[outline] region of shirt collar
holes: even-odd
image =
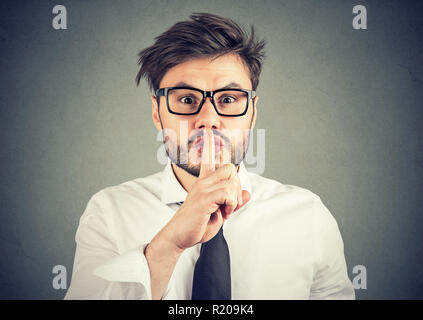
[[[166,204],[176,203],[184,201],[187,195],[186,191],[179,182],[174,173],[172,168],[171,161],[168,162],[162,173],[162,177],[161,181],[162,187],[161,201]],[[248,176],[248,172],[245,167],[243,162],[241,162],[238,172],[242,189],[248,191],[251,195],[251,186],[250,181]]]

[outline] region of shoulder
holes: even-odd
[[[156,194],[160,191],[159,189],[161,182],[162,171],[154,174],[145,177],[133,179],[116,185],[107,187],[101,190],[94,195],[95,196],[111,197],[116,196],[138,196],[142,194]]]
[[[319,196],[311,191],[305,188],[294,185],[286,184],[280,182],[274,179],[267,178],[250,172],[248,174],[250,180],[253,196],[255,200],[271,199],[277,197],[292,197],[296,198],[301,201],[321,201]]]
[[[160,197],[160,189],[162,172],[160,172],[141,178],[137,178],[115,185],[106,187],[98,191],[91,196],[88,202],[84,215],[86,215],[92,212],[103,213],[111,210],[119,210],[121,206],[130,206],[132,203],[142,201],[148,201],[148,199],[156,199]]]
[[[275,210],[280,214],[292,214],[298,217],[302,217],[306,219],[315,226],[319,224],[321,228],[325,228],[338,225],[331,213],[323,202],[320,196],[308,189],[298,186],[289,184],[285,184],[273,179],[267,178],[250,172],[248,173],[252,190],[252,200],[257,203],[270,203],[272,208],[277,208],[280,210]]]

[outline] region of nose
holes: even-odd
[[[197,115],[195,127],[199,129],[205,128],[218,129],[221,127],[221,121],[220,117],[217,113],[211,101],[211,98],[207,97],[200,111]]]

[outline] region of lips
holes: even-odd
[[[214,134],[215,152],[216,153],[218,153],[222,148],[223,150],[224,143],[222,139],[219,136],[215,135]],[[194,144],[193,147],[196,148],[201,154],[203,148],[204,140],[203,136],[199,136],[194,140]]]

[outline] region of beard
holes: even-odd
[[[194,145],[195,139],[203,135],[203,131],[202,131],[195,135],[194,135],[189,139],[187,144],[183,145],[169,138],[169,136],[164,137],[163,141],[167,155],[173,163],[188,173],[196,177],[200,175],[201,160],[196,159],[192,159],[196,152]],[[216,161],[215,170],[219,168],[222,164],[231,163],[238,166],[245,157],[248,150],[250,135],[250,130],[248,130],[247,134],[241,138],[239,136],[232,140],[224,134],[218,131],[213,130],[213,134],[220,137],[225,142],[219,152],[222,158],[228,159],[225,161]]]

